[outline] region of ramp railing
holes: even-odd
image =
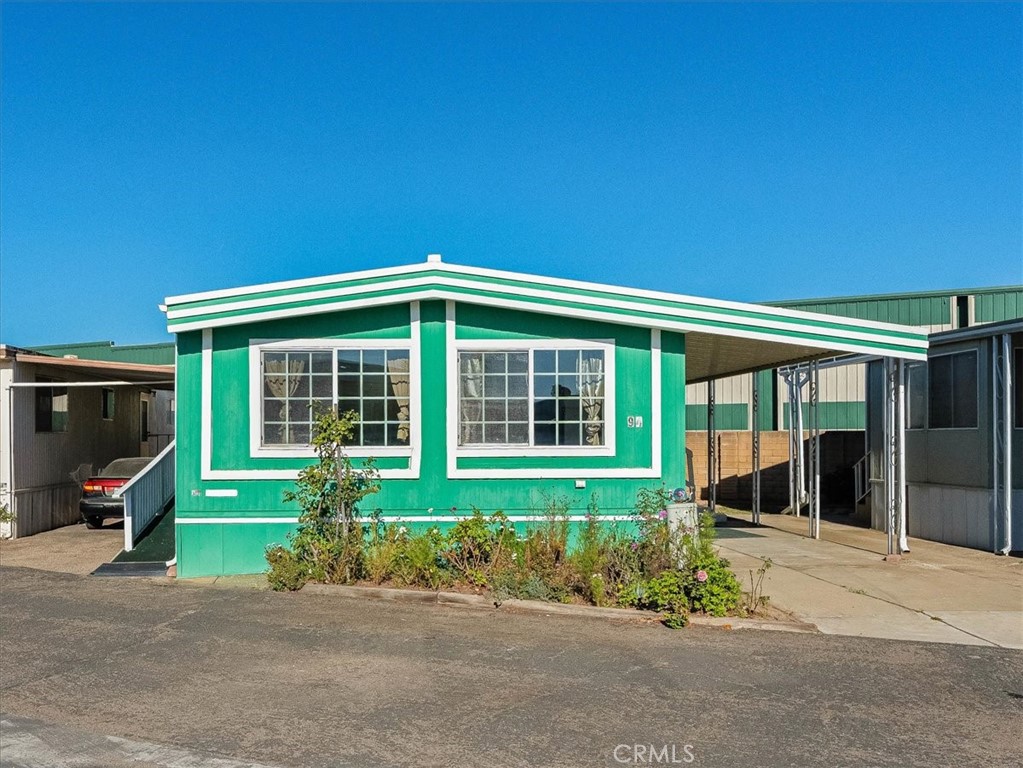
[[[116,495],[124,497],[124,551],[131,551],[143,533],[150,524],[167,506],[174,496],[175,482],[175,447],[176,441],[172,440],[143,470],[130,481],[119,489]]]
[[[859,503],[870,493],[871,487],[869,480],[869,462],[870,454],[868,453],[861,458],[853,467],[854,483],[854,505]]]

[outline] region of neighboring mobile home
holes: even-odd
[[[0,526],[0,536],[21,537],[80,521],[78,507],[82,480],[117,457],[152,456],[168,443],[170,436],[155,437],[154,430],[172,431],[174,366],[138,364],[53,356],[8,345],[0,345],[0,502],[13,512],[13,521]]]
[[[474,508],[504,510],[513,521],[529,521],[551,497],[566,498],[574,521],[582,520],[592,500],[606,520],[625,519],[640,487],[685,486],[685,384],[849,352],[924,360],[927,342],[921,329],[751,305],[445,264],[433,256],[422,264],[169,298],[166,303],[169,330],[177,335],[177,565],[181,577],[263,571],[265,546],[284,541],[297,522],[298,509],[281,498],[313,455],[309,443],[314,406],[356,410],[362,421],[350,455],[378,459],[383,490],[368,501],[388,518],[414,524],[450,524]]]
[[[906,454],[905,460],[908,479],[907,530],[913,536],[956,545],[1001,552],[1023,551],[1023,319],[931,334],[927,361],[907,364]],[[869,441],[876,447],[880,441],[880,398],[870,398],[871,410]],[[872,393],[881,392],[880,364],[872,364]]]

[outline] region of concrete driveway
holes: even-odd
[[[24,567],[56,572],[83,575],[88,574],[104,563],[110,562],[122,549],[124,538],[123,520],[107,520],[101,529],[87,529],[84,523],[67,526],[18,539],[0,540],[0,565]]]
[[[823,633],[1023,649],[1023,560],[924,540],[910,539],[911,551],[897,562],[885,562],[886,540],[882,532],[822,521],[820,541],[806,536],[807,519],[778,515],[763,515],[761,528],[747,527],[750,515],[730,512],[734,525],[718,529],[718,544],[748,589],[751,570],[755,571],[769,557],[774,564],[765,577],[765,590],[773,605],[817,626]]]

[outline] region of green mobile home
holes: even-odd
[[[581,521],[592,498],[608,520],[626,517],[640,487],[685,485],[685,384],[848,352],[925,360],[927,336],[919,329],[788,310],[452,265],[432,257],[421,264],[169,298],[165,306],[169,328],[177,336],[177,564],[180,577],[262,571],[264,546],[283,541],[296,524],[298,509],[282,502],[283,493],[313,456],[309,443],[315,406],[355,410],[362,420],[349,454],[376,457],[383,488],[372,500],[386,518],[411,524],[450,524],[473,508],[504,510],[513,521],[525,522],[540,511],[545,496],[568,497],[573,521]]]

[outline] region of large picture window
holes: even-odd
[[[587,348],[543,349],[462,350],[458,356],[459,386],[459,445],[486,447],[552,447],[601,448],[607,443],[606,349]]]
[[[267,447],[308,447],[311,441],[313,425],[319,413],[335,406],[340,412],[354,411],[360,417],[351,445],[367,447],[407,447],[410,443],[410,354],[408,349],[339,348],[331,349],[290,349],[264,349],[261,353],[262,406],[261,445]]]
[[[977,428],[978,422],[977,352],[971,351],[960,353],[931,357],[928,362],[929,397],[928,424],[930,429],[957,428]]]

